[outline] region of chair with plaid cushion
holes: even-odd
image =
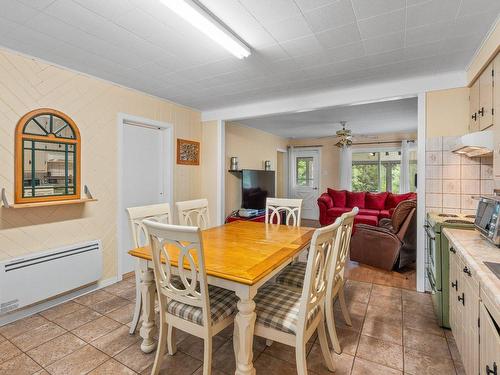
[[[173,328],[179,329],[198,337],[204,339],[204,350],[203,375],[211,374],[212,337],[228,326],[233,322],[236,309],[237,298],[234,292],[213,286],[208,286],[204,260],[203,246],[200,228],[163,224],[145,219],[144,224],[147,230],[152,251],[155,279],[160,311],[160,330],[157,350],[152,372],[155,375],[159,373],[162,359],[167,346],[170,355],[175,354],[175,342],[173,342]],[[178,265],[175,269],[170,265],[173,260]],[[178,277],[173,276],[174,269],[178,273]]]
[[[334,371],[333,359],[329,351],[325,327],[324,309],[325,305],[324,301],[327,289],[327,270],[329,261],[328,257],[331,252],[341,222],[338,220],[329,226],[317,229],[313,235],[309,251],[304,281],[304,286],[301,292],[286,287],[278,284],[268,284],[260,289],[254,300],[256,305],[255,310],[256,314],[255,335],[287,345],[295,347],[297,371],[299,375],[307,375],[306,354],[306,344],[312,335],[317,331],[324,360],[329,370]]]
[[[338,232],[332,254],[327,258],[330,260],[329,269],[327,273],[328,277],[327,294],[325,305],[325,311],[329,335],[336,353],[341,353],[341,349],[336,332],[334,321],[333,306],[334,300],[338,297],[342,313],[348,326],[352,325],[349,313],[347,307],[344,294],[344,286],[345,282],[344,275],[345,264],[347,260],[354,218],[359,210],[356,206],[353,210],[340,216],[341,227]],[[302,290],[306,271],[306,263],[302,262],[295,262],[285,268],[276,278],[276,283],[295,290]]]
[[[282,224],[282,218],[285,225],[300,226],[301,216],[301,211],[302,199],[295,199],[273,198],[266,198],[266,205],[265,222],[268,223]]]
[[[204,229],[210,227],[209,213],[208,206],[208,199],[197,199],[188,201],[176,202],[176,206],[178,211],[179,221],[179,225],[190,226],[195,226]]]
[[[172,224],[172,219],[170,207],[169,203],[162,203],[145,206],[140,206],[127,208],[127,212],[129,217],[129,223],[134,247],[136,248],[147,245],[148,241],[146,231],[141,221],[145,219],[149,219],[168,224]],[[142,297],[140,285],[140,277],[139,262],[138,260],[135,269],[136,295],[134,314],[129,332],[133,334],[137,328],[138,322],[141,314],[142,306]]]

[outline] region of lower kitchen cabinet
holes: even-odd
[[[451,245],[450,253],[450,323],[466,374],[471,375],[479,374],[479,317],[480,289],[477,277]]]
[[[498,309],[495,311],[494,304],[490,303],[486,295],[480,305],[480,375],[500,375],[500,321],[496,321],[499,317]]]

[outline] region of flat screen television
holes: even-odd
[[[265,209],[267,197],[275,197],[275,171],[253,170],[248,170],[244,169],[242,172],[242,208],[251,209]]]

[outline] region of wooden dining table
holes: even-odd
[[[239,299],[237,306],[238,311],[235,317],[233,342],[235,354],[237,375],[255,375],[253,364],[253,337],[256,318],[254,298],[261,286],[271,279],[298,256],[301,251],[308,247],[315,229],[306,227],[296,227],[247,221],[237,221],[208,229],[202,231],[206,273],[208,284],[234,291]],[[153,337],[156,329],[154,308],[156,292],[151,251],[148,246],[130,250],[129,254],[138,258],[141,272],[141,283],[143,320],[140,333],[142,339],[141,350],[147,353],[156,349],[156,342]],[[172,259],[172,266],[176,265]]]

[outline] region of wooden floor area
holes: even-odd
[[[387,271],[355,262],[349,260],[346,270],[346,275],[347,279],[394,287],[411,290],[416,290],[416,270],[415,265],[405,268],[399,271]],[[303,219],[301,221],[301,225],[315,228],[320,227],[319,221],[315,220]]]

